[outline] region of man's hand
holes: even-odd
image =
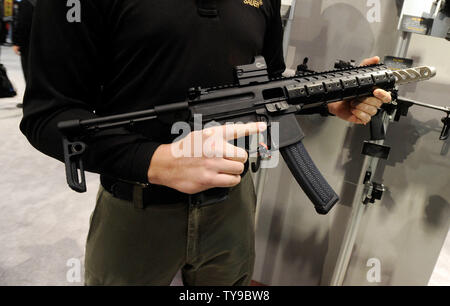
[[[193,132],[181,141],[168,145],[161,145],[154,153],[148,173],[149,182],[153,184],[166,186],[187,194],[195,194],[210,189],[218,187],[232,187],[238,185],[241,181],[241,177],[248,159],[248,153],[243,149],[229,144],[228,141],[255,134],[265,131],[267,127],[265,123],[254,123],[243,125],[230,125],[211,128],[200,131]]]
[[[329,104],[329,112],[344,120],[351,122],[351,123],[362,124],[366,125],[371,121],[372,117],[376,115],[380,107],[385,103],[390,103],[392,100],[390,93],[381,89],[378,89],[373,92],[374,97],[369,97],[363,100],[353,100],[343,101],[335,103]],[[369,65],[377,64],[381,61],[379,57],[375,57],[368,59],[364,60],[361,64],[362,66]]]
[[[13,48],[13,50],[16,54],[17,55],[21,56],[19,55],[21,55],[20,48],[20,46],[15,45],[11,48]]]

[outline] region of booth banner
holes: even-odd
[[[4,0],[4,17],[11,17],[13,16],[13,12],[14,0]]]

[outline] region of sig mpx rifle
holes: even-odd
[[[58,126],[63,136],[63,141],[68,185],[77,192],[86,192],[86,184],[82,157],[88,146],[81,140],[84,136],[104,130],[121,127],[130,127],[134,124],[165,117],[177,113],[176,117],[191,123],[195,115],[202,115],[204,124],[214,121],[222,123],[249,122],[266,122],[269,128],[275,122],[279,123],[280,134],[278,143],[269,139],[267,144],[270,151],[279,150],[293,175],[313,204],[319,214],[327,214],[338,201],[339,197],[324,178],[312,160],[302,143],[305,136],[297,120],[296,115],[307,109],[326,106],[327,104],[343,100],[371,96],[376,88],[392,91],[399,85],[431,79],[437,74],[433,67],[421,67],[399,71],[392,71],[383,65],[377,65],[349,68],[319,73],[304,72],[290,78],[269,78],[266,62],[263,57],[257,57],[253,64],[235,67],[236,84],[211,88],[198,88],[189,90],[186,100],[157,107],[143,111],[88,120],[74,120],[62,122]]]

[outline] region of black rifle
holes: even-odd
[[[83,136],[103,130],[121,127],[130,127],[138,123],[174,115],[186,122],[192,122],[194,115],[202,115],[204,124],[214,121],[222,123],[251,122],[267,122],[269,130],[273,122],[279,123],[280,134],[278,143],[268,140],[269,150],[274,151],[279,150],[293,175],[313,204],[319,214],[327,214],[338,201],[339,197],[324,178],[312,160],[302,143],[304,135],[295,115],[307,109],[326,106],[327,104],[343,100],[371,96],[376,88],[392,91],[397,85],[430,79],[437,73],[432,67],[422,67],[398,71],[392,71],[383,65],[347,68],[321,73],[301,73],[296,76],[287,78],[269,78],[266,62],[263,57],[257,57],[253,64],[235,67],[236,84],[205,89],[201,88],[190,89],[186,101],[159,106],[149,110],[87,120],[74,120],[62,122],[58,126],[63,136],[63,140],[67,180],[70,187],[78,192],[86,192],[86,185],[82,157],[87,145],[80,140]]]

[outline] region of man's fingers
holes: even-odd
[[[369,58],[362,61],[361,66],[375,65],[376,64],[380,63],[381,60],[380,59],[378,56],[374,56],[376,57]]]
[[[383,101],[375,97],[370,97],[363,100],[358,100],[352,101],[351,105],[352,107],[356,107],[361,104],[366,104],[374,107],[378,109],[383,105]]]
[[[264,132],[267,128],[267,124],[263,122],[257,122],[259,123],[239,124],[231,124],[205,129],[202,131],[202,135],[203,139],[207,139],[211,137],[220,137],[227,141],[228,141]]]
[[[374,116],[378,113],[378,109],[385,103],[388,103],[392,101],[391,94],[388,92],[380,89],[374,90],[374,97],[369,97],[362,100],[356,100],[351,103],[351,108],[352,106],[351,113],[357,118],[355,118],[358,124],[366,124],[370,122],[373,116]]]
[[[365,102],[361,103],[360,103],[354,106],[354,109],[356,109],[364,112],[370,115],[371,116],[375,116],[378,112],[378,106],[374,106]]]
[[[215,163],[216,171],[219,173],[223,174],[236,175],[241,175],[244,171],[245,167],[244,163],[229,160],[225,159],[222,159]]]
[[[223,131],[224,139],[228,141],[231,140],[260,133],[260,132],[264,132],[267,128],[267,127],[266,123],[265,123],[260,122],[260,123],[239,124],[231,125],[226,125],[222,127]]]
[[[225,142],[222,154],[222,157],[229,160],[244,163],[246,163],[248,159],[248,154],[246,150],[242,148],[238,147],[235,146],[229,143]]]
[[[211,185],[216,187],[223,188],[228,188],[236,186],[241,183],[241,176],[239,175],[219,174],[213,176],[211,183]]]
[[[374,96],[379,99],[384,103],[390,103],[392,101],[392,97],[390,93],[386,91],[381,89],[378,89],[373,92]]]
[[[208,158],[222,158],[243,163],[247,162],[248,158],[248,154],[246,150],[240,147],[235,146],[229,143],[225,140],[221,138],[206,140],[206,142],[203,146],[203,155]]]
[[[361,121],[361,124],[366,124],[370,122],[371,120],[371,116],[365,112],[362,111],[358,109],[352,109],[351,111],[354,116]]]

